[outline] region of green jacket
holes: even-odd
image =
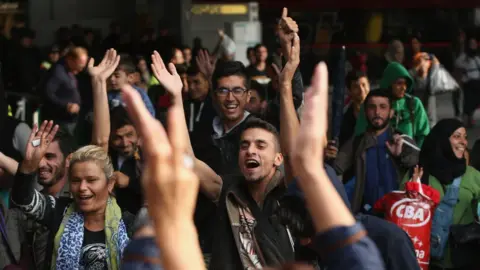
[[[421,146],[425,137],[429,134],[430,130],[427,114],[420,99],[411,95],[414,81],[407,70],[400,64],[395,62],[391,62],[384,71],[380,84],[380,89],[390,89],[393,82],[399,78],[407,78],[407,93],[405,97],[393,102],[393,107],[395,114],[391,120],[392,127],[402,133],[414,138],[417,144]],[[367,127],[367,120],[364,111],[364,107],[362,106],[356,123],[355,132],[356,136],[360,135],[366,131]],[[413,110],[413,126],[411,113]]]
[[[476,199],[480,199],[480,172],[471,166],[467,166],[467,169],[461,180],[459,194],[459,199],[457,204],[454,209],[453,218],[453,225],[460,224],[469,224],[475,221],[475,218],[473,214],[472,204],[472,200]],[[450,248],[447,242],[447,248],[444,259],[441,261],[432,261],[433,264],[446,268],[453,268],[451,257]],[[441,183],[433,176],[429,175],[429,185],[439,191],[442,200],[445,191],[448,186],[443,187]],[[408,174],[401,183],[401,187],[403,190],[405,183],[409,179]]]

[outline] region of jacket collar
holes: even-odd
[[[238,126],[246,120],[250,114],[248,111],[245,111],[244,114],[243,119],[229,130],[227,131],[224,130],[224,125],[223,127],[222,119],[218,116],[215,117],[213,121],[213,130],[214,132],[213,137],[214,139],[218,139],[222,137],[226,136]]]

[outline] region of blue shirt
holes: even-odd
[[[112,90],[107,93],[109,105],[110,109],[111,109],[124,103],[121,97],[121,91],[116,90]],[[155,116],[155,110],[150,99],[147,94],[146,91],[142,90],[142,89],[132,85],[132,86],[140,95],[147,109],[152,115],[154,118]]]
[[[397,173],[386,145],[386,143],[389,137],[387,131],[377,137],[377,145],[366,150],[366,177],[364,193],[364,205],[374,206],[374,204],[386,194],[398,189]]]

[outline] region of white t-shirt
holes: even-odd
[[[463,72],[462,77],[462,82],[467,82],[471,80],[480,80],[480,57],[476,56],[472,58],[467,56],[464,52],[456,59],[455,63],[455,67],[459,69]]]

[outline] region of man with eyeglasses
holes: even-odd
[[[249,82],[244,65],[240,62],[222,62],[217,65],[212,78],[212,97],[214,105],[219,115],[213,119],[213,144],[217,152],[216,164],[209,164],[216,172],[221,174],[226,173],[230,174],[238,172],[238,156],[240,135],[243,130],[243,127],[246,120],[253,117],[245,108],[250,99]]]

